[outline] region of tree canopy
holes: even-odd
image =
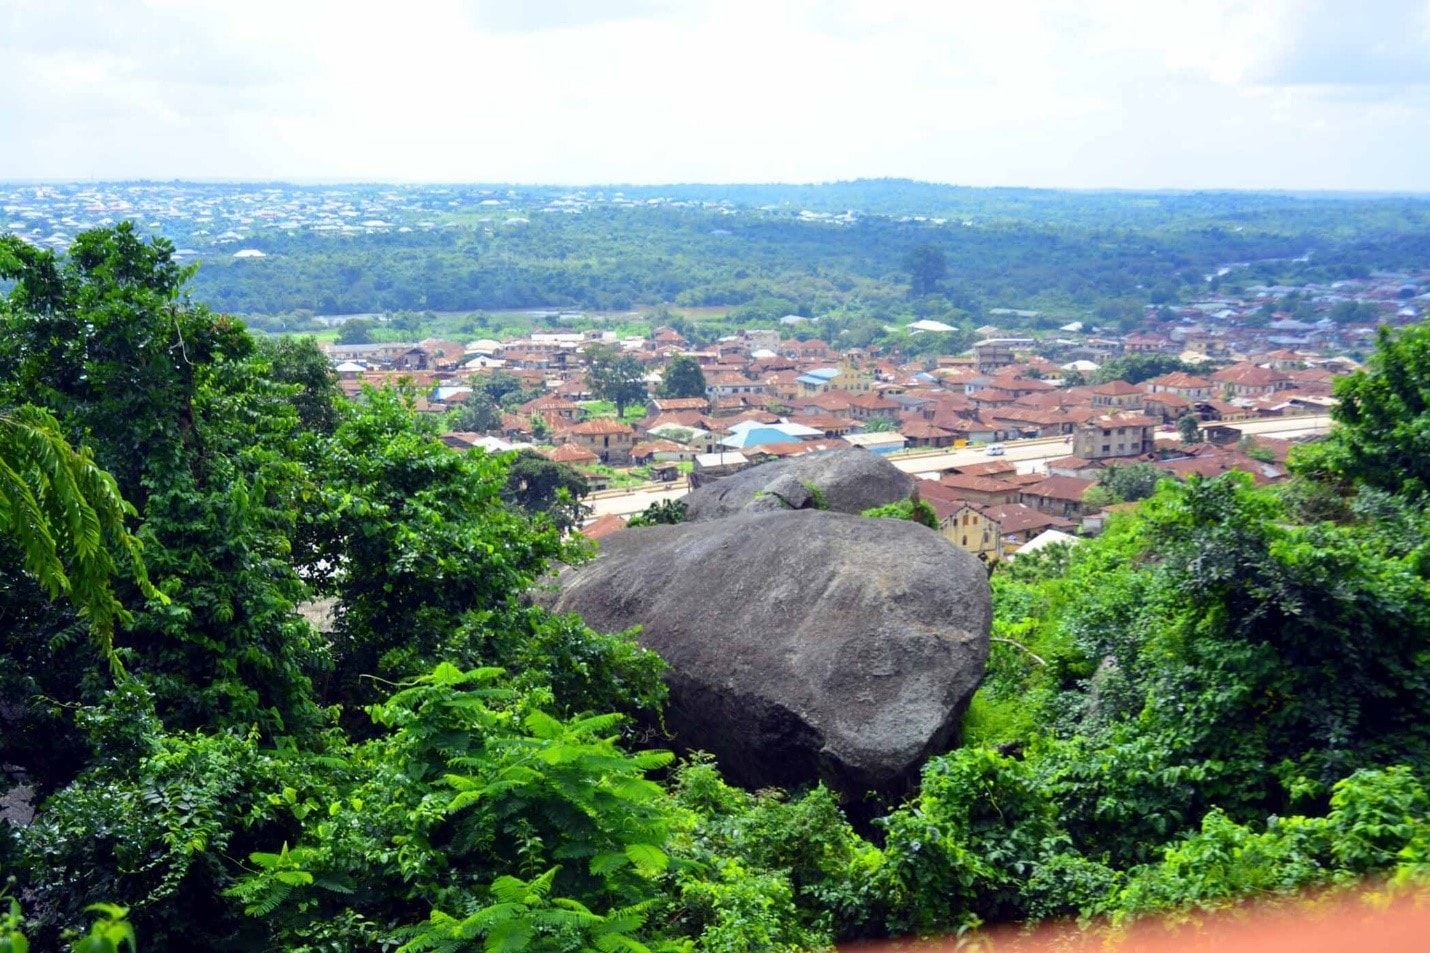
[[[618,417],[623,416],[626,406],[643,401],[648,393],[644,379],[645,369],[638,359],[632,354],[614,349],[606,345],[595,344],[587,347],[584,354],[587,365],[587,376],[593,394],[600,399],[615,403]]]
[[[660,396],[668,398],[694,398],[706,396],[706,381],[699,363],[695,358],[687,355],[676,355],[667,365],[660,389]]]

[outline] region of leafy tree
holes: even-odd
[[[465,614],[512,607],[549,561],[567,553],[554,526],[534,527],[502,503],[508,475],[501,458],[449,449],[413,414],[411,392],[368,389],[364,401],[349,405],[333,437],[313,447],[309,463],[318,483],[317,505],[304,514],[307,546],[300,559],[316,592],[339,599],[334,637],[338,698],[359,698],[359,676],[374,674],[393,681],[421,673],[442,657],[463,658],[460,630]]]
[[[1176,356],[1157,353],[1139,353],[1122,355],[1107,362],[1092,374],[1092,382],[1099,384],[1120,380],[1132,384],[1137,384],[1149,379],[1178,371],[1191,372],[1196,370]]]
[[[296,413],[279,386],[266,380],[252,340],[238,323],[186,303],[180,288],[190,272],[172,261],[172,246],[160,239],[144,242],[128,224],[79,234],[64,260],[4,238],[0,267],[15,282],[0,318],[0,401],[28,393],[44,403],[69,434],[84,435],[97,463],[113,473],[120,492],[138,511],[147,567],[167,601],[148,599],[143,590],[121,593],[134,623],[115,638],[122,661],[153,691],[162,714],[170,724],[257,723],[270,731],[302,732],[317,723],[310,679],[325,664],[312,632],[294,607],[304,596],[303,584],[286,560],[301,469],[288,455],[296,435]],[[65,618],[29,616],[34,626],[11,628],[11,652],[22,658],[69,626]],[[49,682],[63,673],[30,669],[36,688],[59,699],[73,698],[77,685]]]
[[[930,244],[923,244],[912,249],[905,257],[903,263],[904,270],[910,275],[912,295],[918,297],[934,293],[948,271],[947,257],[940,247]]]
[[[1110,488],[1102,483],[1094,483],[1084,491],[1082,501],[1088,508],[1100,509],[1117,502],[1116,496]]]
[[[1322,442],[1299,450],[1292,461],[1299,472],[1327,475],[1338,479],[1413,497],[1421,496],[1430,491],[1430,322],[1421,322],[1395,333],[1382,327],[1368,368],[1336,382],[1334,392],[1340,403],[1331,412],[1338,425]]]
[[[1177,420],[1178,433],[1183,444],[1191,444],[1201,441],[1201,430],[1198,419],[1190,414],[1185,414]]]
[[[470,382],[475,390],[485,393],[493,403],[504,409],[509,410],[546,393],[540,385],[528,387],[521,378],[504,371],[497,370],[487,374],[474,376]]]
[[[498,430],[501,425],[501,411],[499,407],[485,391],[475,389],[464,398],[450,416],[449,425],[451,430],[484,433]]]
[[[364,318],[354,318],[343,322],[340,327],[337,339],[337,343],[344,345],[364,345],[373,343],[373,335],[374,325],[371,320]]]
[[[1116,502],[1129,502],[1141,500],[1151,496],[1156,490],[1158,482],[1165,477],[1155,465],[1145,462],[1107,467],[1099,476],[1099,484],[1107,488]]]
[[[645,400],[647,392],[644,377],[645,371],[639,360],[629,353],[617,351],[605,345],[590,345],[584,353],[587,364],[587,376],[593,393],[600,399],[610,401],[616,405],[617,417],[624,417],[625,406]]]
[[[684,355],[678,355],[672,359],[667,368],[660,389],[661,396],[669,398],[693,398],[706,396],[706,383],[702,369],[695,358]]]
[[[506,483],[501,495],[504,500],[533,518],[544,514],[563,532],[575,529],[589,512],[589,508],[581,502],[589,492],[589,484],[581,474],[569,466],[549,460],[537,452],[529,449],[518,451],[507,467]]]
[[[279,336],[258,338],[258,355],[268,361],[270,378],[282,384],[295,386],[295,390],[290,398],[302,427],[310,432],[331,433],[338,421],[338,406],[342,399],[337,376],[331,363],[312,337]]]

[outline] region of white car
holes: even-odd
[[[995,456],[1000,456],[1006,454],[1006,449],[1004,445],[1000,443],[988,444],[984,451],[986,455]]]

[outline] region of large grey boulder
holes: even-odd
[[[554,609],[579,612],[590,626],[610,633],[641,625],[640,642],[666,659],[671,699],[665,718],[679,748],[712,752],[729,779],[748,786],[794,786],[821,778],[846,795],[901,788],[914,777],[922,760],[955,744],[962,715],[984,672],[992,602],[985,569],[975,558],[913,522],[801,510],[739,514],[719,521],[624,530],[603,539],[597,559],[561,575]]]
[[[686,497],[688,521],[695,522],[722,518],[747,510],[766,510],[816,508],[816,501],[809,487],[817,488],[822,504],[833,512],[857,514],[867,509],[907,499],[915,486],[914,480],[881,456],[862,449],[851,448],[805,454],[749,468],[700,486]]]

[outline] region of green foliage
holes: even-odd
[[[644,401],[647,392],[644,380],[645,368],[634,355],[599,344],[588,346],[584,353],[587,369],[587,377],[592,393],[601,399],[614,403],[617,417],[623,417],[626,406]]]
[[[363,345],[373,343],[373,335],[374,325],[371,320],[364,318],[354,318],[343,322],[338,333],[337,343],[345,345]]]
[[[695,358],[684,355],[676,355],[667,365],[660,389],[660,396],[668,398],[693,398],[706,396],[706,381],[699,363]]]
[[[1109,473],[1107,495],[1145,501],[1082,547],[1020,560],[992,575],[995,614],[988,668],[965,722],[966,747],[927,762],[918,791],[874,822],[882,847],[857,834],[828,790],[744,792],[726,785],[706,758],[673,768],[670,754],[636,747],[659,735],[663,663],[627,635],[606,635],[530,604],[528,594],[552,564],[586,554],[559,531],[579,493],[535,458],[449,451],[412,412],[412,393],[370,390],[359,404],[338,401],[311,344],[258,347],[240,325],[189,304],[169,247],[120,228],[84,234],[66,259],[0,240],[0,270],[13,284],[0,309],[0,402],[35,405],[0,420],[6,572],[0,575],[0,687],[9,699],[0,753],[36,784],[39,810],[30,826],[0,831],[0,860],[15,870],[32,919],[0,914],[0,943],[60,947],[66,932],[91,928],[91,902],[125,903],[138,932],[160,948],[287,949],[803,950],[854,937],[1100,913],[1120,918],[1385,874],[1409,882],[1430,870],[1424,773],[1430,765],[1430,531],[1416,455],[1423,419],[1423,328],[1384,338],[1370,372],[1343,386],[1343,427],[1297,461],[1301,476],[1287,489],[1256,490],[1241,476],[1158,485],[1147,467]],[[91,585],[110,593],[115,651],[132,677],[115,681],[75,647],[86,635],[63,586],[80,605]],[[873,222],[819,232],[835,248],[874,249],[886,273],[930,234]],[[811,307],[828,276],[808,274],[775,297],[764,276],[717,293],[744,297],[751,321]],[[1168,274],[1130,270],[1096,295],[1117,319],[1130,318],[1136,281],[1171,301]],[[102,908],[84,948],[134,947],[123,908]],[[333,631],[319,635],[295,608],[316,594],[336,601]],[[813,233],[751,216],[737,245]],[[520,384],[496,374],[477,386],[492,405],[521,399]],[[1155,239],[1128,234],[1108,269],[1156,251]],[[951,317],[978,305],[931,294],[917,308]],[[958,272],[983,239],[967,226],[968,241],[945,245]],[[867,316],[840,314],[818,329],[870,333]],[[538,221],[511,242],[550,241],[557,226]],[[1245,239],[1207,237],[1206,249],[1250,248]],[[868,277],[844,290],[860,294],[886,281]],[[649,511],[648,521],[674,520],[673,505]],[[909,500],[884,515],[918,516]]]
[[[939,529],[937,512],[926,501],[914,499],[908,499],[865,510],[861,515],[873,518],[885,518],[911,520],[935,530]]]
[[[1201,430],[1198,419],[1190,414],[1185,414],[1177,420],[1178,433],[1183,444],[1191,444],[1201,441]]]
[[[38,408],[22,407],[0,415],[0,531],[20,546],[24,567],[48,592],[52,599],[64,595],[74,601],[88,621],[102,657],[117,673],[122,670],[112,648],[115,623],[133,619],[111,589],[110,578],[117,570],[115,556],[123,558],[139,590],[150,598],[163,599],[150,583],[140,555],[140,543],[125,527],[125,519],[136,512],[124,501],[113,478],[96,466],[88,449],[75,449],[65,441],[53,416]]]
[[[323,809],[293,815],[302,830],[297,843],[278,854],[254,854],[255,870],[231,891],[253,915],[266,918],[275,943],[286,948],[306,940],[316,922],[409,923],[386,935],[408,940],[410,949],[446,948],[448,941],[479,936],[518,950],[546,935],[538,949],[563,949],[579,935],[645,937],[641,915],[670,861],[664,846],[676,821],[660,787],[644,776],[672,760],[665,752],[624,753],[610,735],[620,717],[606,714],[564,721],[541,711],[539,694],[518,695],[497,686],[498,669],[463,671],[445,663],[369,710],[385,734],[352,749],[352,778]]]
[[[371,675],[394,681],[417,675],[445,657],[469,666],[483,660],[466,627],[497,627],[554,558],[576,558],[578,551],[563,543],[555,524],[533,524],[504,503],[503,494],[510,492],[505,458],[448,449],[411,412],[412,395],[393,390],[367,391],[364,401],[345,408],[342,422],[330,439],[313,444],[309,463],[317,485],[315,503],[304,513],[305,575],[318,593],[338,598],[337,619],[332,641],[336,665],[333,701],[369,698],[358,679]]]
[[[294,388],[289,399],[296,411],[300,427],[309,432],[331,433],[338,423],[338,408],[343,398],[336,373],[326,355],[320,351],[313,337],[280,336],[258,338],[258,356],[268,362],[270,379]]]
[[[829,506],[827,495],[823,488],[810,482],[804,482],[803,485],[810,494],[813,508],[819,510],[828,510]]]
[[[498,430],[501,425],[501,410],[499,406],[485,390],[475,389],[464,398],[450,415],[449,428],[456,431],[485,433]]]
[[[1057,823],[1057,808],[1045,795],[1028,765],[984,749],[965,749],[931,760],[925,767],[918,796],[880,822],[885,829],[885,861],[876,874],[878,888],[889,906],[889,927],[893,932],[948,933],[965,930],[988,921],[1028,915],[1023,886],[1054,855],[1072,853]]]
[[[1349,884],[1368,873],[1399,870],[1424,872],[1423,862],[1430,848],[1430,802],[1420,781],[1405,767],[1359,771],[1335,785],[1326,817],[1271,817],[1262,829],[1236,823],[1216,809],[1202,819],[1200,830],[1168,848],[1160,862],[1131,870],[1124,885],[1099,905],[1099,912],[1111,913],[1118,921],[1150,913],[1188,908],[1212,909],[1252,898],[1283,896],[1312,887]]]
[[[581,502],[589,492],[588,481],[570,466],[552,461],[533,450],[520,450],[507,464],[506,483],[501,495],[504,501],[532,518],[546,517],[562,532],[570,531],[580,524],[591,511]]]
[[[282,388],[270,382],[242,325],[187,304],[179,289],[191,271],[175,265],[168,242],[143,242],[128,224],[80,234],[63,262],[21,244],[3,270],[15,281],[0,318],[0,401],[25,393],[51,411],[70,435],[81,436],[139,513],[145,560],[163,598],[149,597],[146,587],[118,594],[134,618],[129,631],[115,636],[121,660],[154,691],[161,712],[171,723],[190,727],[216,719],[243,726],[257,721],[267,730],[303,731],[316,724],[310,677],[325,664],[304,622],[293,610],[304,589],[286,559],[300,469],[290,457],[297,415]],[[55,636],[63,620],[38,620],[23,638],[30,643]],[[37,688],[61,698],[74,698],[76,687],[36,674]]]
[[[1195,372],[1196,368],[1188,365],[1175,356],[1157,353],[1138,353],[1119,356],[1103,364],[1092,376],[1092,382],[1098,384],[1121,380],[1131,384],[1137,384],[1149,379],[1174,372]],[[1140,319],[1140,305],[1137,312]]]
[[[103,903],[95,903],[86,908],[86,913],[97,914],[88,933],[71,937],[69,948],[75,953],[118,953],[127,947],[128,953],[137,953],[137,942],[132,925],[126,919],[128,910],[124,907]],[[29,942],[24,933],[25,921],[18,900],[9,897],[9,909],[0,916],[0,953],[29,953]],[[4,899],[7,893],[0,890],[0,899]]]
[[[903,267],[910,274],[911,294],[917,297],[933,293],[946,275],[948,270],[947,258],[942,249],[935,245],[923,244],[911,249],[904,258]]]
[[[677,770],[674,787],[676,803],[693,814],[693,825],[674,842],[679,894],[673,910],[682,932],[699,932],[702,949],[747,950],[823,948],[831,939],[876,934],[882,919],[882,899],[875,893],[873,877],[882,862],[882,852],[853,831],[831,792],[821,786],[792,798],[773,788],[752,794],[724,783],[709,758],[697,756]]]
[[[1154,464],[1144,462],[1107,467],[1099,476],[1099,485],[1106,488],[1112,496],[1112,502],[1129,502],[1138,501],[1151,496],[1156,490],[1159,481],[1165,478],[1163,474]]]
[[[627,523],[627,527],[641,527],[659,525],[674,525],[686,521],[687,503],[683,498],[673,500],[659,500],[648,505],[646,509],[632,516]]]
[[[1331,412],[1338,425],[1324,441],[1299,450],[1293,461],[1299,472],[1322,475],[1412,497],[1424,497],[1430,490],[1430,323],[1422,322],[1397,332],[1382,327],[1368,369],[1338,380],[1334,392],[1340,403]]]

